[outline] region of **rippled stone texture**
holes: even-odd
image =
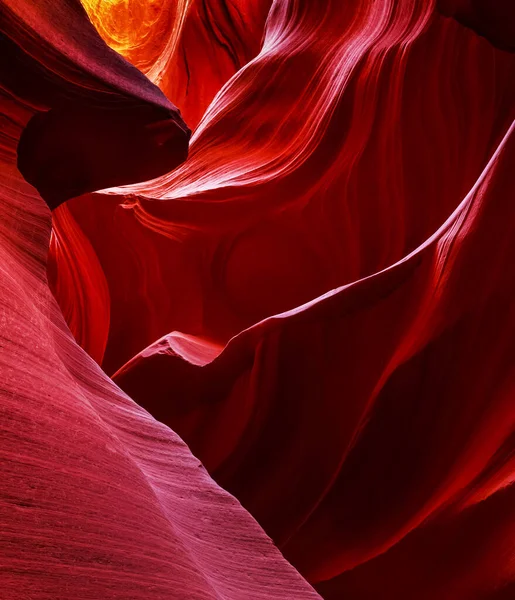
[[[0,460],[1,598],[7,600],[168,599],[319,598],[309,584],[288,564],[256,522],[237,501],[214,482],[178,435],[156,420],[120,390],[75,342],[49,289],[46,273],[52,214],[38,192],[23,179],[16,166],[18,149],[20,166],[48,199],[64,199],[76,190],[71,184],[82,167],[92,176],[91,187],[105,183],[99,173],[121,184],[128,174],[105,152],[138,152],[135,141],[146,151],[138,159],[185,155],[189,134],[177,111],[155,86],[101,42],[78,3],[26,1],[1,2],[0,141]],[[82,290],[84,299],[93,293],[90,316],[104,325],[109,322],[108,287],[88,242],[71,218],[63,223],[83,252],[70,254],[64,273],[71,278],[65,293]],[[146,144],[160,138],[164,142],[157,154],[149,154]],[[95,345],[99,341],[90,330],[83,333]]]
[[[515,389],[514,238],[515,79],[511,3],[502,1],[328,0],[324,3],[307,0],[111,2],[83,1],[102,38],[148,76],[132,71],[130,96],[145,90],[144,102],[168,111],[167,127],[154,115],[135,118],[133,134],[115,120],[109,129],[77,125],[77,142],[103,151],[88,153],[87,171],[104,191],[73,198],[54,211],[48,266],[49,283],[77,342],[111,378],[103,384],[124,400],[166,435],[183,438],[213,478],[252,514],[294,567],[327,599],[507,600],[513,597]],[[313,593],[276,553],[263,568],[278,585],[276,593],[292,600]],[[236,598],[255,597],[228,562],[221,564],[225,588]],[[171,100],[192,132],[187,159],[173,170],[164,164],[189,135]],[[91,84],[76,91],[82,106],[105,109],[109,95],[91,99]],[[241,547],[252,554],[262,535],[256,524],[234,555],[241,567]],[[49,136],[57,149],[75,150],[73,128],[64,126],[61,137]],[[196,514],[196,492],[181,488],[181,514]],[[154,167],[165,174],[125,188],[114,176],[152,177]],[[136,571],[143,564],[130,544],[122,553]],[[122,423],[126,436],[141,436],[139,419]],[[84,385],[93,385],[82,361],[72,374]],[[205,529],[192,518],[185,529],[188,540]],[[183,456],[174,450],[160,461],[160,469]],[[54,190],[64,190],[70,177],[50,179]],[[146,449],[161,458],[151,435],[145,433]],[[197,570],[211,582],[212,563],[202,563]],[[239,508],[244,530],[253,523]],[[255,588],[266,598],[268,579]],[[110,427],[120,428],[117,413],[109,418]],[[158,471],[168,486],[170,472]]]

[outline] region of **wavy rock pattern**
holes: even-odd
[[[158,458],[162,485],[191,476],[175,468],[176,461],[194,460],[166,425],[182,437],[213,478],[253,515],[290,562],[325,599],[510,599],[515,592],[515,491],[515,381],[514,244],[515,72],[513,3],[504,0],[364,1],[258,0],[82,1],[90,19],[106,42],[145,73],[147,80],[115,54],[109,54],[117,78],[106,82],[93,64],[100,42],[86,26],[93,54],[78,64],[96,83],[80,83],[62,64],[72,41],[63,40],[50,70],[59,77],[40,102],[55,112],[46,121],[51,137],[32,119],[19,144],[19,169],[53,207],[72,195],[114,185],[104,192],[77,196],[54,210],[48,270],[50,284],[74,338],[118,385],[119,389],[70,341],[60,356],[76,386],[110,389],[109,423],[134,459],[132,445],[151,422],[144,449]],[[43,148],[51,165],[73,142],[84,140],[81,157],[88,157],[87,178],[60,174],[37,178]],[[268,545],[278,597],[295,599],[314,594]],[[229,503],[248,544],[237,544],[234,556],[266,543],[256,524],[202,472],[205,487]],[[194,522],[196,495],[181,488],[181,526],[167,520],[189,539],[204,528]],[[260,597],[243,586],[227,556],[223,565],[223,597]],[[55,101],[56,90],[67,98],[78,96],[85,125],[71,128],[78,115]],[[174,439],[170,455],[163,457],[155,436]],[[194,131],[183,163],[189,132],[175,108],[148,80],[158,85]],[[219,525],[227,518],[216,503],[204,503]],[[124,548],[125,559],[146,572],[132,547]],[[157,561],[168,551],[156,545],[140,526]],[[212,563],[197,562],[197,571],[212,582]],[[115,90],[118,120],[105,120]],[[119,402],[139,416],[119,420]],[[35,99],[30,104],[18,119],[24,126],[34,110]],[[120,388],[164,425],[158,424],[120,392]],[[122,185],[158,175],[155,179],[126,187]],[[68,355],[82,357],[71,369]],[[181,571],[169,579],[187,581]]]
[[[161,93],[119,57],[104,47],[102,63],[97,62],[90,39],[102,48],[82,9],[70,2],[54,2],[36,7],[19,1],[0,5],[1,42],[20,66],[20,71],[2,69],[0,108],[2,126],[0,174],[0,289],[0,397],[2,414],[0,508],[3,599],[195,599],[316,598],[320,597],[290,565],[239,502],[217,486],[180,438],[125,395],[75,342],[51,293],[46,279],[46,263],[51,231],[51,213],[34,188],[24,181],[16,167],[16,146],[35,119],[44,118],[61,101],[72,104],[76,95],[88,94],[100,118],[113,115],[122,103],[125,117],[132,123],[132,106],[123,105],[127,91],[140,98],[133,115],[137,125],[142,105],[151,116],[154,105],[171,106]],[[107,285],[95,286],[103,271],[92,262],[94,254],[72,219],[60,222],[82,254],[62,255],[60,281],[69,276],[69,288],[58,287],[56,291],[84,298],[96,292],[99,298],[90,305],[90,316],[109,322],[102,304],[107,301]],[[71,131],[49,140],[64,157]],[[56,26],[70,33],[70,39],[46,36]],[[66,53],[73,40],[84,43],[79,54]],[[52,248],[61,253],[64,248],[56,234]],[[101,352],[102,346],[85,332],[85,339]],[[29,46],[41,44],[41,54],[28,54]],[[39,150],[34,150],[34,168],[41,167]],[[120,182],[126,174],[114,171],[109,174]],[[57,113],[52,125],[60,128],[62,113]],[[174,139],[183,153],[185,137]],[[73,80],[64,76],[68,71],[76,74]],[[186,128],[175,115],[180,131]],[[34,78],[25,86],[28,72]],[[75,261],[83,263],[76,273]]]

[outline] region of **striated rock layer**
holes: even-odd
[[[155,132],[153,116],[167,113],[166,130],[175,134],[157,149],[165,162],[186,152],[187,130],[174,107],[142,75],[101,44],[80,6],[67,1],[35,5],[17,0],[0,5],[2,60],[7,56],[15,64],[1,70],[0,119],[3,127],[0,142],[0,356],[1,456],[0,503],[2,583],[1,598],[7,600],[136,599],[314,599],[320,597],[286,561],[260,527],[237,500],[217,486],[182,440],[122,392],[75,342],[48,287],[46,265],[51,229],[51,213],[34,188],[24,181],[16,167],[16,146],[21,135],[18,160],[34,183],[57,194],[72,177],[68,166],[41,161],[72,155],[78,170],[83,164],[73,150],[90,151],[89,143],[99,144],[99,155],[87,156],[95,188],[105,172],[113,183],[122,183],[128,173],[102,165],[102,129],[116,123],[119,115],[148,142],[146,130]],[[97,292],[99,297],[91,316],[109,322],[102,303],[107,287],[95,287],[101,271],[88,271],[87,252],[79,276],[70,265],[69,276],[91,277],[88,293]],[[94,128],[90,138],[73,140],[75,117],[78,132],[85,123]]]
[[[43,404],[61,428],[53,450],[41,449],[51,468],[54,507],[71,502],[74,527],[110,526],[113,558],[97,561],[113,598],[139,598],[131,589],[156,574],[156,597],[289,598],[317,597],[308,584],[283,560],[245,510],[211,481],[173,431],[180,435],[216,482],[243,504],[295,568],[327,599],[507,600],[515,595],[515,346],[515,203],[515,54],[515,9],[511,1],[453,0],[326,0],[176,0],[85,0],[40,4],[2,0],[2,40],[24,70],[3,65],[6,163],[2,198],[40,216],[41,236],[28,240],[35,216],[17,218],[9,282],[21,287],[34,311],[7,294],[11,322],[29,334],[7,329],[5,359],[24,374],[19,393],[43,420],[42,398],[52,397],[59,407]],[[50,215],[14,168],[14,148],[26,122],[18,149],[19,170],[54,210],[47,271],[51,288],[77,345],[65,328],[43,276]],[[66,535],[80,559],[91,565],[94,541],[106,543],[99,530],[86,529],[83,538]],[[106,491],[89,512],[76,498],[93,483]],[[38,369],[63,392],[45,391]],[[39,561],[40,546],[25,551],[25,560]],[[119,588],[112,571],[132,576]],[[40,367],[22,367],[30,355],[38,358]],[[102,44],[99,35],[139,70]],[[43,307],[52,326],[39,324]],[[54,548],[61,528],[51,525]],[[38,437],[54,430],[38,425]],[[54,29],[66,17],[71,27]]]

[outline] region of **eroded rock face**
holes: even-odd
[[[0,72],[0,289],[0,393],[1,435],[0,520],[2,532],[2,599],[20,599],[197,599],[319,598],[310,585],[291,567],[252,517],[210,477],[177,434],[158,422],[123,393],[76,343],[49,288],[46,271],[52,214],[36,190],[24,180],[16,166],[19,139],[19,166],[52,205],[87,189],[149,174],[166,155],[185,157],[189,132],[169,101],[142,75],[103,44],[76,3],[52,2],[3,2],[0,6],[1,43],[16,51]],[[75,229],[86,250],[70,260],[68,294],[81,290],[96,296],[90,316],[103,324],[109,321],[108,290],[97,283],[101,273],[85,238]]]
[[[513,594],[515,369],[514,178],[515,56],[510,53],[510,3],[460,2],[301,0],[83,1],[37,2],[5,0],[0,5],[0,71],[2,126],[0,141],[0,285],[0,390],[5,420],[1,518],[9,530],[7,599],[160,598],[325,599],[508,600]]]

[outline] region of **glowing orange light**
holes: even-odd
[[[170,41],[177,30],[177,21],[181,21],[180,14],[189,7],[190,1],[171,2],[168,0],[81,0],[84,7],[91,21],[107,44],[126,58],[141,70],[147,73],[159,62],[163,54],[170,45]]]

